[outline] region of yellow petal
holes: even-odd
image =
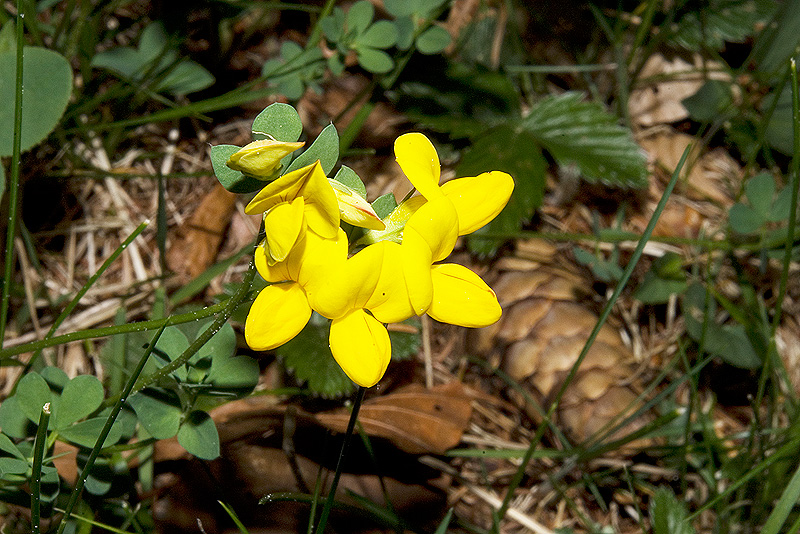
[[[432,260],[431,250],[425,239],[413,228],[407,225],[404,231],[403,242],[401,246],[402,253],[400,258],[409,301],[413,310],[416,315],[422,315],[429,308],[432,297],[433,289],[430,271]]]
[[[284,261],[296,243],[303,229],[304,215],[304,202],[302,197],[298,197],[291,201],[279,204],[268,211],[264,217],[264,223],[266,235],[266,250],[269,264]]]
[[[489,286],[476,274],[466,267],[455,264],[443,264],[434,266],[431,270],[431,275],[433,282],[433,298],[427,313],[433,318],[438,321],[466,327],[483,327],[493,324],[500,318],[502,311],[495,294]]]
[[[332,321],[329,340],[332,353],[337,362],[350,379],[357,384],[364,387],[370,387],[376,384],[383,376],[391,358],[391,345],[387,330],[378,320],[359,309],[355,310],[340,318]]]
[[[399,322],[417,314],[411,304],[406,284],[402,261],[403,249],[399,244],[388,241],[382,241],[368,247],[375,253],[380,249],[382,253],[382,262],[378,281],[364,308],[369,309],[378,320],[383,323]],[[422,264],[424,268],[429,270],[429,265]]]
[[[405,174],[414,186],[426,199],[431,200],[442,195],[438,185],[440,177],[440,162],[435,149],[427,137],[420,133],[415,132],[402,135],[396,139],[394,147],[396,159]]]
[[[472,232],[480,228],[496,217],[506,205],[514,189],[514,182],[511,176],[504,172],[498,171],[490,171],[476,177],[460,178],[445,183],[441,188],[446,197],[452,201],[458,214],[459,228],[459,235],[464,235]]]
[[[457,212],[451,201],[443,196],[443,197],[426,202],[410,217],[403,232],[403,241],[405,242],[407,235],[413,230],[423,238],[430,248],[433,262],[446,258],[452,251],[457,239],[459,225]]]
[[[257,270],[264,280],[273,283],[281,282],[294,279],[294,276],[288,271],[288,262],[280,262],[276,263],[272,262],[266,251],[266,239],[255,249],[255,262]]]
[[[300,142],[291,143],[273,140],[260,140],[249,143],[230,156],[226,164],[230,168],[258,178],[268,178],[277,172],[280,166],[281,159],[290,153],[302,147],[304,143]]]
[[[305,199],[306,206],[305,213],[307,225],[318,234],[327,238],[336,238],[340,222],[339,209],[339,204],[335,193],[323,171],[319,161],[312,165],[308,176],[299,192]]]
[[[312,308],[325,317],[335,319],[353,310],[364,308],[371,296],[374,292],[380,278],[385,246],[372,245],[363,249],[353,256],[340,264],[340,269],[328,269],[324,280],[312,293]]]
[[[350,224],[356,226],[374,230],[384,230],[385,226],[372,207],[363,197],[354,190],[346,185],[335,180],[329,180],[330,185],[332,186],[337,198],[339,207],[340,218]]]
[[[253,303],[245,323],[245,338],[249,346],[254,350],[269,350],[277,347],[295,337],[307,323],[311,315],[311,310],[304,291],[298,283],[290,282],[268,286],[261,291]]]
[[[249,214],[263,213],[280,203],[290,201],[299,196],[302,189],[313,175],[318,163],[301,168],[281,176],[261,189],[246,207],[245,212]]]
[[[402,232],[408,220],[421,206],[427,202],[425,198],[419,194],[404,201],[391,212],[383,221],[385,228],[384,230],[368,230],[365,234],[358,242],[360,244],[369,244],[376,243],[387,240],[399,243],[402,241]]]
[[[325,238],[308,229],[305,233],[300,255],[291,254],[287,259],[289,272],[296,275],[296,279],[304,288],[309,295],[309,300],[313,301],[312,295],[320,284],[324,284],[330,280],[330,273],[339,269],[340,264],[346,261],[348,244],[347,237],[343,230],[338,229],[335,239]]]

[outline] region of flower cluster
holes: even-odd
[[[258,272],[270,284],[258,294],[245,323],[246,342],[255,350],[273,349],[290,340],[302,330],[314,311],[331,320],[329,344],[337,363],[354,382],[366,388],[377,383],[383,375],[391,358],[391,345],[385,325],[427,313],[436,320],[469,327],[483,327],[498,321],[501,311],[494,292],[472,270],[458,264],[440,263],[452,252],[457,238],[483,226],[500,212],[509,200],[514,184],[510,175],[495,170],[475,177],[454,179],[439,187],[440,169],[439,157],[430,141],[420,133],[409,133],[397,139],[394,150],[398,163],[419,194],[404,201],[382,221],[359,194],[339,182],[328,179],[318,162],[282,175],[262,189],[245,209],[247,213],[263,213],[266,238],[256,250],[255,261]],[[227,165],[255,176],[274,173],[276,159],[297,148],[297,143],[270,142],[242,148],[245,153],[232,155]],[[365,246],[349,257],[349,243],[339,221],[368,229],[358,243]],[[253,164],[270,168],[253,171]]]

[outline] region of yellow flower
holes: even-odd
[[[373,230],[384,230],[385,226],[372,207],[365,199],[354,190],[348,186],[336,180],[329,180],[339,202],[340,218],[352,225]]]
[[[270,139],[251,142],[230,156],[226,164],[230,168],[260,179],[268,179],[277,173],[280,167],[282,158],[303,146],[303,142],[284,142]]]
[[[247,214],[264,213],[264,219],[267,236],[265,250],[268,262],[273,263],[284,261],[302,234],[306,226],[322,237],[332,239],[336,237],[339,226],[339,204],[335,193],[323,171],[319,161],[313,164],[283,175],[264,187],[245,208]]]

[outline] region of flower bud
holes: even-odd
[[[352,225],[365,228],[372,230],[385,230],[385,225],[375,212],[370,204],[360,195],[354,190],[348,186],[336,180],[328,179],[336,195],[339,204],[340,218]]]
[[[303,146],[304,142],[285,142],[269,139],[251,142],[230,156],[226,164],[230,168],[259,179],[267,179],[276,174],[280,167],[282,158]]]

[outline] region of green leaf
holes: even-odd
[[[383,219],[389,215],[398,205],[395,197],[393,193],[387,193],[377,198],[371,205],[374,211],[375,211],[379,218]]]
[[[740,43],[756,33],[756,29],[759,24],[766,24],[772,16],[776,3],[772,0],[706,0],[701,9],[687,9],[675,25],[673,41],[691,51],[710,49],[722,51],[726,43]]]
[[[91,414],[99,408],[102,403],[104,396],[103,386],[95,376],[89,375],[80,375],[69,381],[63,389],[59,403],[59,409],[53,416],[53,427],[60,430]]]
[[[24,50],[21,145],[21,150],[26,151],[46,138],[57,126],[65,110],[72,91],[72,70],[66,59],[56,52],[42,48],[25,46]],[[13,152],[13,134],[16,73],[16,53],[12,51],[0,53],[0,124],[7,125],[0,129],[0,157],[11,156]]]
[[[22,412],[34,423],[38,424],[39,419],[43,405],[49,402],[52,404],[54,397],[46,381],[37,373],[32,372],[23,376],[18,383],[15,396]]]
[[[5,166],[1,164],[0,165],[0,202],[2,202],[3,197],[6,187]]]
[[[277,354],[284,359],[284,364],[289,371],[293,372],[298,381],[306,382],[309,389],[324,397],[336,397],[350,394],[354,389],[354,385],[338,365],[334,359],[330,350],[328,339],[330,322],[315,315],[297,336],[276,350]]]
[[[733,231],[739,234],[751,234],[757,232],[765,220],[750,206],[740,203],[735,203],[729,211],[729,223]]]
[[[181,422],[182,410],[180,400],[175,392],[158,388],[146,388],[131,396],[128,402],[135,413],[139,422],[150,435],[157,439],[168,439],[174,437],[177,433]]]
[[[682,103],[693,119],[699,122],[710,122],[722,115],[733,103],[730,84],[719,80],[708,80],[695,94],[682,100]]]
[[[688,514],[683,503],[677,500],[674,494],[669,490],[665,488],[659,488],[653,497],[650,507],[650,512],[653,534],[694,534],[694,530],[688,520]]]
[[[403,16],[397,18],[394,22],[397,37],[396,40],[397,47],[401,50],[408,50],[414,42],[415,24],[410,16]]]
[[[355,47],[359,48],[362,46],[373,48],[384,49],[393,46],[397,41],[398,35],[396,25],[390,21],[386,20],[381,20],[370,26],[363,34],[359,36],[355,42]]]
[[[576,165],[586,179],[592,182],[600,181],[609,185],[620,186],[645,187],[647,180],[646,158],[640,147],[634,142],[631,132],[617,124],[617,119],[597,103],[584,101],[581,93],[569,92],[562,95],[548,97],[534,105],[527,117],[522,121],[522,125],[541,145],[545,147],[562,166]]]
[[[780,2],[774,17],[775,24],[767,25],[757,38],[752,52],[753,63],[757,65],[756,72],[772,73],[785,68],[788,58],[795,53],[797,45],[800,41],[800,2]],[[773,7],[777,4],[773,2],[768,3]],[[756,2],[757,6],[765,2]],[[729,0],[735,4],[734,0]],[[763,20],[767,20],[766,16]]]
[[[789,218],[791,210],[792,187],[784,187],[778,194],[771,207],[767,217],[768,221],[773,222],[787,221]]]
[[[337,43],[342,40],[344,32],[344,26],[345,16],[343,11],[340,7],[336,7],[331,15],[328,16],[321,20],[319,24],[326,38],[333,43]]]
[[[257,361],[247,356],[236,356],[223,358],[215,358],[210,369],[207,382],[213,385],[213,389],[209,390],[209,394],[221,394],[239,396],[243,396],[251,392],[258,383],[260,371]]]
[[[416,46],[418,51],[423,54],[437,54],[443,51],[451,42],[451,36],[443,27],[433,25],[417,37],[416,42]]]
[[[189,346],[189,341],[183,332],[176,326],[171,326],[166,328],[158,340],[155,348],[159,350],[168,356],[170,360],[172,360],[181,355]]]
[[[22,460],[26,460],[25,455],[22,454],[14,443],[10,440],[8,436],[4,434],[0,434],[0,450],[9,454],[17,458]]]
[[[392,58],[387,54],[381,50],[364,46],[357,49],[357,57],[360,65],[367,71],[378,74],[390,72],[394,65]]]
[[[210,152],[212,167],[217,178],[223,187],[227,190],[233,193],[243,194],[259,190],[265,186],[265,182],[249,176],[247,176],[240,172],[229,168],[226,164],[230,156],[241,148],[234,145],[216,145],[211,147]]]
[[[107,417],[94,417],[81,422],[76,423],[59,431],[60,437],[78,445],[83,447],[92,448],[98,440],[100,433],[106,422]],[[102,446],[107,447],[116,443],[122,437],[122,426],[117,422],[115,422]]]
[[[407,0],[384,0],[384,7],[390,14],[396,18],[405,17],[410,17],[414,12],[414,3]]]
[[[344,165],[343,164],[334,177],[334,179],[343,184],[356,191],[362,198],[366,198],[366,188],[363,182],[354,170]]]
[[[213,362],[218,359],[225,360],[231,357],[234,353],[237,345],[235,332],[230,323],[225,323],[209,340],[191,357],[190,362],[195,362],[205,358],[211,358]]]
[[[17,396],[12,396],[0,403],[0,428],[4,434],[16,438],[25,438],[30,436],[36,430],[33,424],[21,409],[18,401]]]
[[[319,160],[323,170],[326,175],[331,172],[339,157],[339,139],[337,131],[333,124],[329,124],[321,132],[312,145],[296,158],[286,169],[286,173],[293,171],[312,164],[316,161]]]
[[[397,361],[409,359],[418,353],[421,343],[421,339],[420,320],[415,317],[401,323],[415,328],[416,332],[409,332],[393,330],[389,329],[389,335],[391,343],[391,355],[392,359]]]
[[[791,84],[787,83],[783,90],[778,96],[778,100],[766,128],[765,137],[769,144],[774,148],[784,154],[790,155],[793,151],[793,130]],[[763,113],[772,108],[774,100],[776,96],[774,92],[768,95],[763,99],[761,108]]]
[[[745,184],[745,193],[750,205],[763,220],[766,220],[773,201],[775,190],[775,183],[771,174],[767,172],[763,172],[749,179]]]
[[[218,457],[220,453],[220,445],[219,436],[215,424],[211,418],[206,412],[200,411],[194,411],[189,413],[186,419],[180,427],[177,434],[177,438],[180,445],[189,453],[199,458],[207,460],[212,460]]]
[[[508,203],[501,213],[487,225],[470,236],[468,242],[470,249],[481,254],[493,254],[503,240],[482,238],[481,234],[490,232],[512,234],[518,231],[523,223],[530,220],[536,208],[541,205],[545,184],[545,176],[546,162],[534,137],[524,129],[507,124],[492,129],[484,136],[479,138],[464,154],[456,169],[456,176],[476,176],[483,172],[494,170],[504,171],[511,175],[515,183],[514,191]]]
[[[674,294],[682,294],[686,289],[688,283],[684,280],[674,280],[661,278],[651,271],[647,271],[642,282],[636,290],[633,297],[645,304],[662,304],[668,302],[670,297]]]
[[[295,142],[299,139],[303,129],[302,122],[298,113],[294,107],[288,104],[278,102],[268,106],[254,119],[252,127],[253,137],[256,140],[266,139],[270,136],[276,140],[286,142]]]
[[[0,479],[4,478],[8,475],[22,475],[26,474],[30,466],[28,462],[24,459],[3,457],[5,458],[0,458]]]
[[[346,15],[346,24],[348,32],[355,32],[357,35],[363,33],[368,27],[374,16],[374,7],[368,0],[360,0],[351,6]]]

